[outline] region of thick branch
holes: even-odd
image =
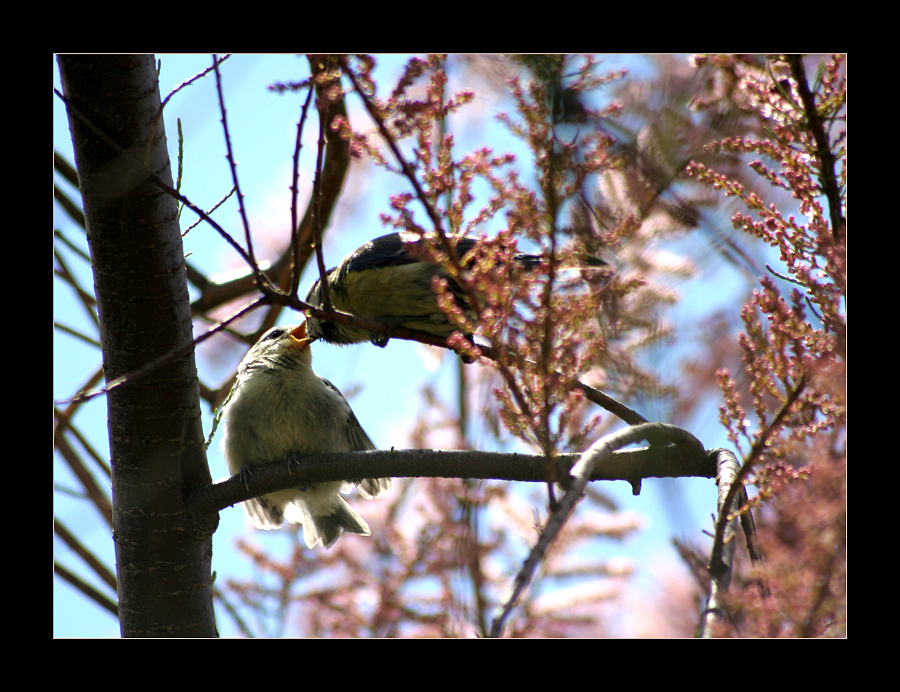
[[[289,465],[286,459],[263,466],[253,466],[252,473],[244,477],[237,475],[209,486],[197,489],[189,499],[192,513],[198,521],[225,508],[253,497],[287,488],[352,478],[411,477],[475,478],[527,482],[548,482],[546,456],[472,451],[440,450],[380,450],[295,457]],[[708,455],[689,446],[662,445],[615,452],[609,459],[595,465],[590,481],[626,481],[634,485],[644,478],[659,477],[715,477],[716,470]],[[576,453],[557,456],[558,463],[567,470],[581,457]]]

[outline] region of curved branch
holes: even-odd
[[[588,482],[593,479],[596,468],[606,466],[615,456],[620,448],[644,439],[658,444],[671,443],[678,447],[671,447],[689,455],[699,453],[705,458],[700,442],[685,430],[671,425],[655,423],[629,427],[606,436],[595,442],[587,451],[580,455],[571,469],[571,483],[548,519],[539,539],[517,575],[511,593],[492,622],[490,637],[499,637],[505,623],[528,584],[580,499]],[[634,479],[628,478],[630,482],[634,485]]]
[[[412,477],[476,478],[526,482],[548,482],[548,459],[543,455],[447,450],[396,450],[392,449],[307,456],[297,456],[254,467],[245,477],[240,474],[197,489],[186,500],[197,526],[209,526],[218,511],[251,498],[292,487],[356,478]],[[638,486],[641,479],[653,477],[715,477],[715,469],[708,454],[678,427],[660,424],[648,424],[631,427],[605,437],[619,447],[644,439],[651,439],[655,446],[615,452],[601,461],[595,461],[589,481],[625,481]],[[562,454],[553,460],[563,468],[570,469],[583,454]]]
[[[737,521],[735,513],[738,508],[738,498],[733,488],[743,486],[740,480],[740,465],[734,454],[727,449],[713,450],[716,455],[718,496],[717,510],[718,518],[716,524],[717,530],[709,565],[710,588],[707,603],[702,614],[698,633],[699,637],[711,637],[713,625],[724,617],[723,599],[728,590],[732,573]]]

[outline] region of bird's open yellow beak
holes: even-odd
[[[290,336],[294,342],[294,346],[300,348],[306,348],[314,339],[307,335],[307,325],[305,320],[290,332]]]

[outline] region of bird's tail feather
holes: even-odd
[[[334,502],[334,510],[332,514],[312,516],[305,502],[298,502],[292,503],[285,508],[285,516],[290,522],[302,524],[305,544],[310,549],[321,541],[327,549],[331,547],[340,537],[343,531],[366,536],[371,534],[369,527],[365,520],[349,506],[343,498],[336,496]]]
[[[262,497],[257,498],[253,498],[242,503],[247,514],[256,528],[261,529],[268,530],[280,528],[283,524],[284,516],[281,510],[276,506],[271,505],[265,501]]]

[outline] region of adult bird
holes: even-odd
[[[326,277],[331,303],[335,309],[369,321],[385,323],[390,328],[402,327],[446,338],[458,328],[439,307],[433,285],[434,277],[446,279],[455,301],[462,310],[469,311],[470,307],[464,291],[444,268],[428,259],[423,247],[426,240],[416,233],[401,231],[376,238],[364,244],[344,258],[338,266],[327,271]],[[341,345],[369,341],[384,345],[387,339],[379,338],[362,328],[310,317],[308,321],[310,337]],[[318,307],[323,305],[322,280],[320,276],[309,290],[306,299],[308,304]],[[466,256],[476,244],[476,239],[463,237],[456,240],[456,252],[461,261],[470,262]],[[532,267],[543,262],[540,255],[517,253],[512,258],[522,267]]]

